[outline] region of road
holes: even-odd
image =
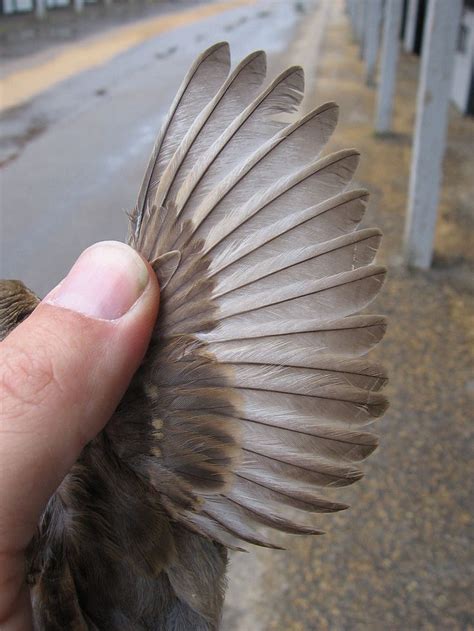
[[[4,112],[0,120],[3,167],[0,172],[2,229],[1,277],[21,278],[41,296],[63,277],[79,253],[92,242],[105,239],[123,239],[126,232],[126,212],[133,207],[146,163],[162,119],[185,72],[196,54],[215,41],[225,39],[230,42],[234,62],[259,47],[269,52],[269,75],[291,63],[302,44],[297,36],[305,8],[314,17],[319,3],[313,1],[293,2],[234,0],[229,10],[224,3],[213,3],[166,17],[165,29],[159,20],[142,22],[94,37],[83,43],[40,54],[36,59],[13,63],[10,75],[6,64],[3,70],[3,100],[6,105],[17,104]],[[30,100],[22,102],[31,92],[38,93]],[[36,83],[30,86],[32,75]]]

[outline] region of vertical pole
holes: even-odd
[[[359,54],[360,58],[363,58],[364,44],[365,22],[365,10],[366,0],[358,0],[357,7],[356,24],[356,28],[357,36],[359,44]]]
[[[393,102],[395,91],[397,67],[399,51],[399,36],[402,14],[403,4],[403,0],[386,0],[384,15],[383,37],[382,46],[380,75],[375,122],[375,129],[377,133],[385,133],[391,131],[392,124]]]
[[[348,14],[350,21],[351,30],[353,39],[357,39],[356,26],[356,22],[357,10],[355,5],[354,0],[346,0],[346,5]]]
[[[461,16],[463,0],[429,0],[427,17],[424,28],[420,83],[418,89],[416,123],[409,190],[408,211],[405,229],[404,247],[405,251],[405,262],[410,266],[427,269],[431,264],[437,214],[442,165],[445,143],[448,108],[456,40]]]
[[[41,19],[45,18],[46,12],[46,0],[36,0],[35,5],[35,14],[36,18]]]
[[[411,53],[414,51],[415,45],[416,29],[417,25],[418,9],[419,0],[408,0],[407,12],[406,17],[404,37],[404,51]]]
[[[366,64],[365,75],[366,84],[372,87],[375,83],[375,74],[380,37],[380,26],[382,15],[382,0],[370,0],[366,5],[366,26],[364,59]]]
[[[74,0],[74,10],[76,13],[80,13],[83,11],[84,7],[84,0]]]

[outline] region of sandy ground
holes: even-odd
[[[317,60],[311,53],[313,30],[307,16],[296,24],[284,51],[278,51],[278,62],[295,63],[298,54],[308,63],[310,93],[306,102],[307,108],[329,99],[340,102],[341,120],[330,149],[357,146],[363,155],[356,182],[372,191],[366,225],[379,225],[385,234],[379,261],[389,266],[389,277],[383,292],[370,311],[388,314],[391,321],[386,338],[373,356],[389,368],[391,407],[378,428],[381,445],[365,466],[366,479],[336,496],[352,505],[351,511],[320,518],[318,523],[327,533],[324,537],[287,540],[288,551],[279,552],[256,549],[232,557],[227,600],[223,624],[223,631],[446,631],[474,630],[472,534],[472,414],[474,391],[473,363],[474,297],[474,221],[471,202],[474,197],[474,121],[451,111],[433,268],[428,272],[407,271],[401,264],[402,241],[409,176],[418,68],[418,59],[404,54],[400,61],[394,133],[383,138],[373,135],[374,91],[363,84],[363,69],[340,2],[332,2],[323,49]],[[44,134],[7,167],[21,177],[21,160],[33,161],[35,147],[48,139]],[[60,138],[50,139],[60,148]]]

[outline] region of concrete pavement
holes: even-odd
[[[164,33],[193,24],[239,7],[255,4],[255,0],[228,0],[224,2],[215,2],[201,5],[196,8],[190,8],[138,21],[130,25],[115,28],[107,33],[84,38],[84,40],[63,46],[55,50],[53,54],[41,53],[28,58],[24,63],[5,64],[0,79],[0,111],[19,106],[41,93],[64,80],[103,64],[139,45]],[[9,73],[9,65],[15,65],[14,71]]]

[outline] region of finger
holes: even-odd
[[[0,550],[22,551],[34,533],[39,516],[47,501],[79,455],[84,445],[99,432],[113,413],[145,353],[158,308],[159,292],[155,275],[136,252],[124,244],[107,242],[91,247],[83,253],[66,278],[37,308],[30,317],[17,327],[0,345],[0,397],[2,401],[0,416]]]

